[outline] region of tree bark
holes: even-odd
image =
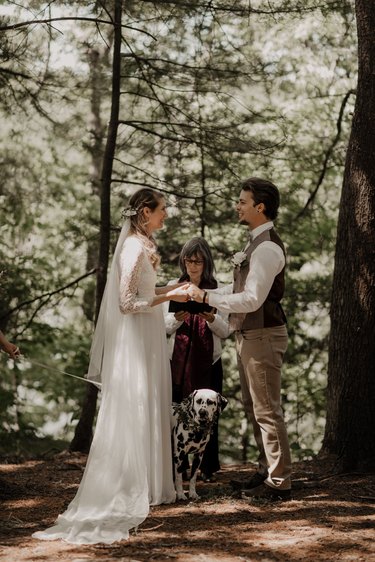
[[[102,109],[103,87],[108,70],[109,64],[108,58],[113,40],[113,29],[105,39],[105,43],[101,48],[89,46],[88,55],[88,61],[90,72],[89,80],[90,88],[90,98],[91,120],[90,128],[91,142],[85,145],[90,156],[91,160],[91,171],[90,175],[91,189],[94,199],[100,202],[101,188],[101,183],[104,148],[105,130],[102,119]],[[96,302],[96,288],[92,286],[84,291],[83,302],[83,308],[85,315],[91,322],[95,322]],[[86,270],[89,271],[97,268],[98,260],[100,237],[94,237],[87,240],[87,253]],[[97,220],[97,210],[95,207],[95,224]]]
[[[375,469],[375,263],[375,13],[373,2],[369,0],[356,0],[358,43],[358,89],[347,155],[339,213],[331,309],[331,326],[328,371],[327,420],[322,451],[337,456],[339,468],[344,470],[365,469]]]
[[[95,323],[97,320],[106,283],[110,248],[111,200],[110,196],[113,162],[115,154],[119,119],[120,94],[121,58],[121,24],[123,0],[115,0],[114,7],[114,40],[113,49],[112,74],[111,113],[108,128],[107,139],[103,159],[100,192],[100,240],[97,275]],[[92,429],[95,415],[98,390],[94,385],[88,384],[80,418],[77,425],[74,437],[70,445],[70,451],[88,452],[92,438]]]

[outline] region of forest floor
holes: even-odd
[[[241,499],[232,493],[229,483],[232,478],[242,478],[252,473],[253,465],[229,465],[222,468],[215,483],[198,483],[197,490],[202,499],[192,502],[184,502],[152,508],[148,518],[128,540],[108,545],[78,546],[59,541],[40,541],[30,538],[33,532],[50,526],[74,496],[82,475],[86,456],[64,452],[46,460],[26,460],[22,462],[9,459],[0,460],[1,505],[0,518],[0,561],[12,562],[87,561],[116,562],[166,561],[181,562],[288,562],[375,561],[375,474],[354,473],[334,475],[332,463],[327,460],[318,459],[294,464],[293,497],[291,501],[278,503]]]

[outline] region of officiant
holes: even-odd
[[[221,358],[222,350],[222,340],[230,335],[231,331],[228,323],[228,316],[205,304],[189,301],[185,303],[174,303],[165,309],[165,319],[167,333],[170,337],[169,344],[172,377],[173,401],[179,403],[192,392],[198,389],[206,388],[222,393],[223,371]],[[203,290],[214,289],[219,287],[214,275],[215,268],[212,254],[207,241],[201,237],[194,237],[183,246],[179,258],[179,264],[181,271],[180,278],[169,283],[184,282],[189,282],[193,283]],[[215,480],[214,473],[220,470],[218,438],[218,427],[217,424],[207,446],[201,465],[202,478],[206,481],[211,481]]]

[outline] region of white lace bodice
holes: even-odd
[[[156,272],[151,263],[141,239],[133,235],[126,238],[123,245],[120,256],[120,285],[119,306],[122,313],[124,314],[140,312],[145,312],[151,309],[151,304],[155,296]]]

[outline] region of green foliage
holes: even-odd
[[[285,302],[290,340],[283,377],[283,404],[296,458],[304,458],[319,449],[324,418],[330,292],[338,203],[353,97],[349,97],[341,116],[340,109],[347,92],[353,89],[356,76],[356,58],[354,17],[350,2],[326,3],[285,1],[270,4],[237,2],[232,15],[196,2],[184,4],[126,2],[125,31],[122,55],[121,120],[113,178],[112,201],[113,247],[121,220],[121,210],[128,196],[137,188],[146,185],[162,190],[170,202],[168,227],[157,235],[163,264],[159,279],[161,283],[178,276],[178,254],[186,239],[204,234],[213,250],[219,282],[231,282],[230,255],[245,245],[246,230],[238,225],[234,209],[241,179],[251,175],[270,177],[280,187],[282,202],[277,226],[288,249],[288,276]],[[37,436],[58,424],[57,436],[69,436],[80,408],[84,383],[31,365],[28,358],[80,376],[86,371],[93,313],[94,278],[49,296],[89,270],[97,238],[99,206],[91,166],[98,133],[107,121],[111,70],[107,56],[111,38],[109,26],[71,22],[55,24],[61,32],[39,27],[22,30],[24,65],[38,81],[18,80],[1,75],[3,129],[0,136],[2,177],[0,188],[0,271],[0,327],[19,344],[26,358],[18,367],[1,357],[1,430],[33,431]],[[223,358],[225,370],[225,395],[231,400],[221,419],[222,454],[227,459],[256,459],[256,450],[242,406],[233,339],[227,340]],[[109,18],[95,3],[55,2],[62,14],[79,14]],[[1,43],[9,70],[18,71],[17,33],[6,32]],[[88,52],[98,54],[97,67],[88,65]],[[11,19],[29,19],[31,15],[20,9]],[[99,87],[92,84],[93,67],[100,74]],[[41,2],[34,2],[28,9],[46,8]],[[93,92],[100,103],[94,112]]]
[[[37,437],[34,433],[24,429],[23,431],[3,433],[1,434],[0,449],[0,458],[4,458],[8,461],[13,458],[17,461],[30,459],[37,457],[47,458],[66,449],[68,442],[61,439],[56,439],[49,437]]]

